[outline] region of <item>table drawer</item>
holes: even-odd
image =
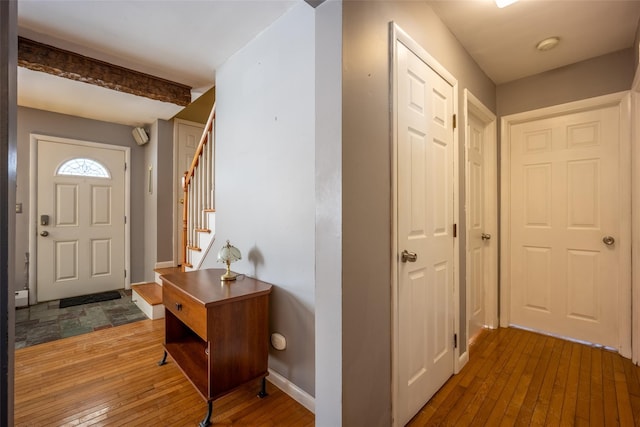
[[[207,311],[205,307],[197,301],[180,291],[175,289],[173,285],[164,282],[163,287],[163,302],[165,309],[169,310],[182,322],[196,333],[201,338],[206,341],[208,339],[207,332]]]

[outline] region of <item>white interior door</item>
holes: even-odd
[[[627,209],[622,209],[624,189],[620,161],[620,110],[616,105],[529,121],[511,126],[510,164],[511,184],[510,198],[511,280],[510,318],[511,324],[620,349],[620,313],[625,311],[620,302],[629,299],[621,294],[623,278],[628,277],[630,267],[624,249],[629,234]]]
[[[176,122],[177,130],[176,134],[177,136],[177,162],[176,169],[177,195],[176,199],[178,203],[176,207],[176,220],[177,240],[178,244],[177,251],[178,257],[180,253],[179,248],[182,248],[182,243],[183,235],[182,231],[183,227],[183,193],[182,180],[185,173],[189,170],[204,130],[204,125],[199,125],[195,123]],[[181,263],[181,259],[177,260]]]
[[[37,292],[39,302],[124,288],[125,278],[125,155],[123,151],[43,140],[39,140],[37,146],[37,232]]]
[[[453,315],[454,273],[453,204],[453,87],[403,44],[397,42],[397,166],[397,246],[398,250],[397,323],[398,349],[396,357],[398,392],[396,402],[396,421],[400,426],[409,421],[454,372]]]
[[[468,196],[468,235],[467,244],[469,291],[469,338],[473,338],[487,323],[485,296],[489,287],[490,271],[488,264],[490,260],[489,246],[495,244],[491,239],[493,230],[489,230],[486,212],[485,192],[492,183],[485,179],[486,173],[485,157],[487,152],[484,123],[473,114],[469,114],[467,118],[468,134],[467,166],[468,180],[467,192]]]

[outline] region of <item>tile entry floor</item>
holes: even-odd
[[[130,290],[120,290],[121,295],[120,299],[75,306],[59,309],[59,300],[55,300],[41,303],[28,307],[16,308],[15,348],[18,349],[59,339],[82,334],[146,319],[146,317],[132,301]]]

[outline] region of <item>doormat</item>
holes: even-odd
[[[60,300],[59,304],[59,308],[63,308],[80,305],[111,300],[120,299],[121,295],[119,291],[109,291],[105,292],[88,295],[66,298]]]

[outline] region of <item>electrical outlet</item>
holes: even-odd
[[[281,351],[286,349],[287,344],[286,342],[286,338],[282,335],[278,333],[273,333],[271,336],[271,343],[273,347],[274,348]]]

